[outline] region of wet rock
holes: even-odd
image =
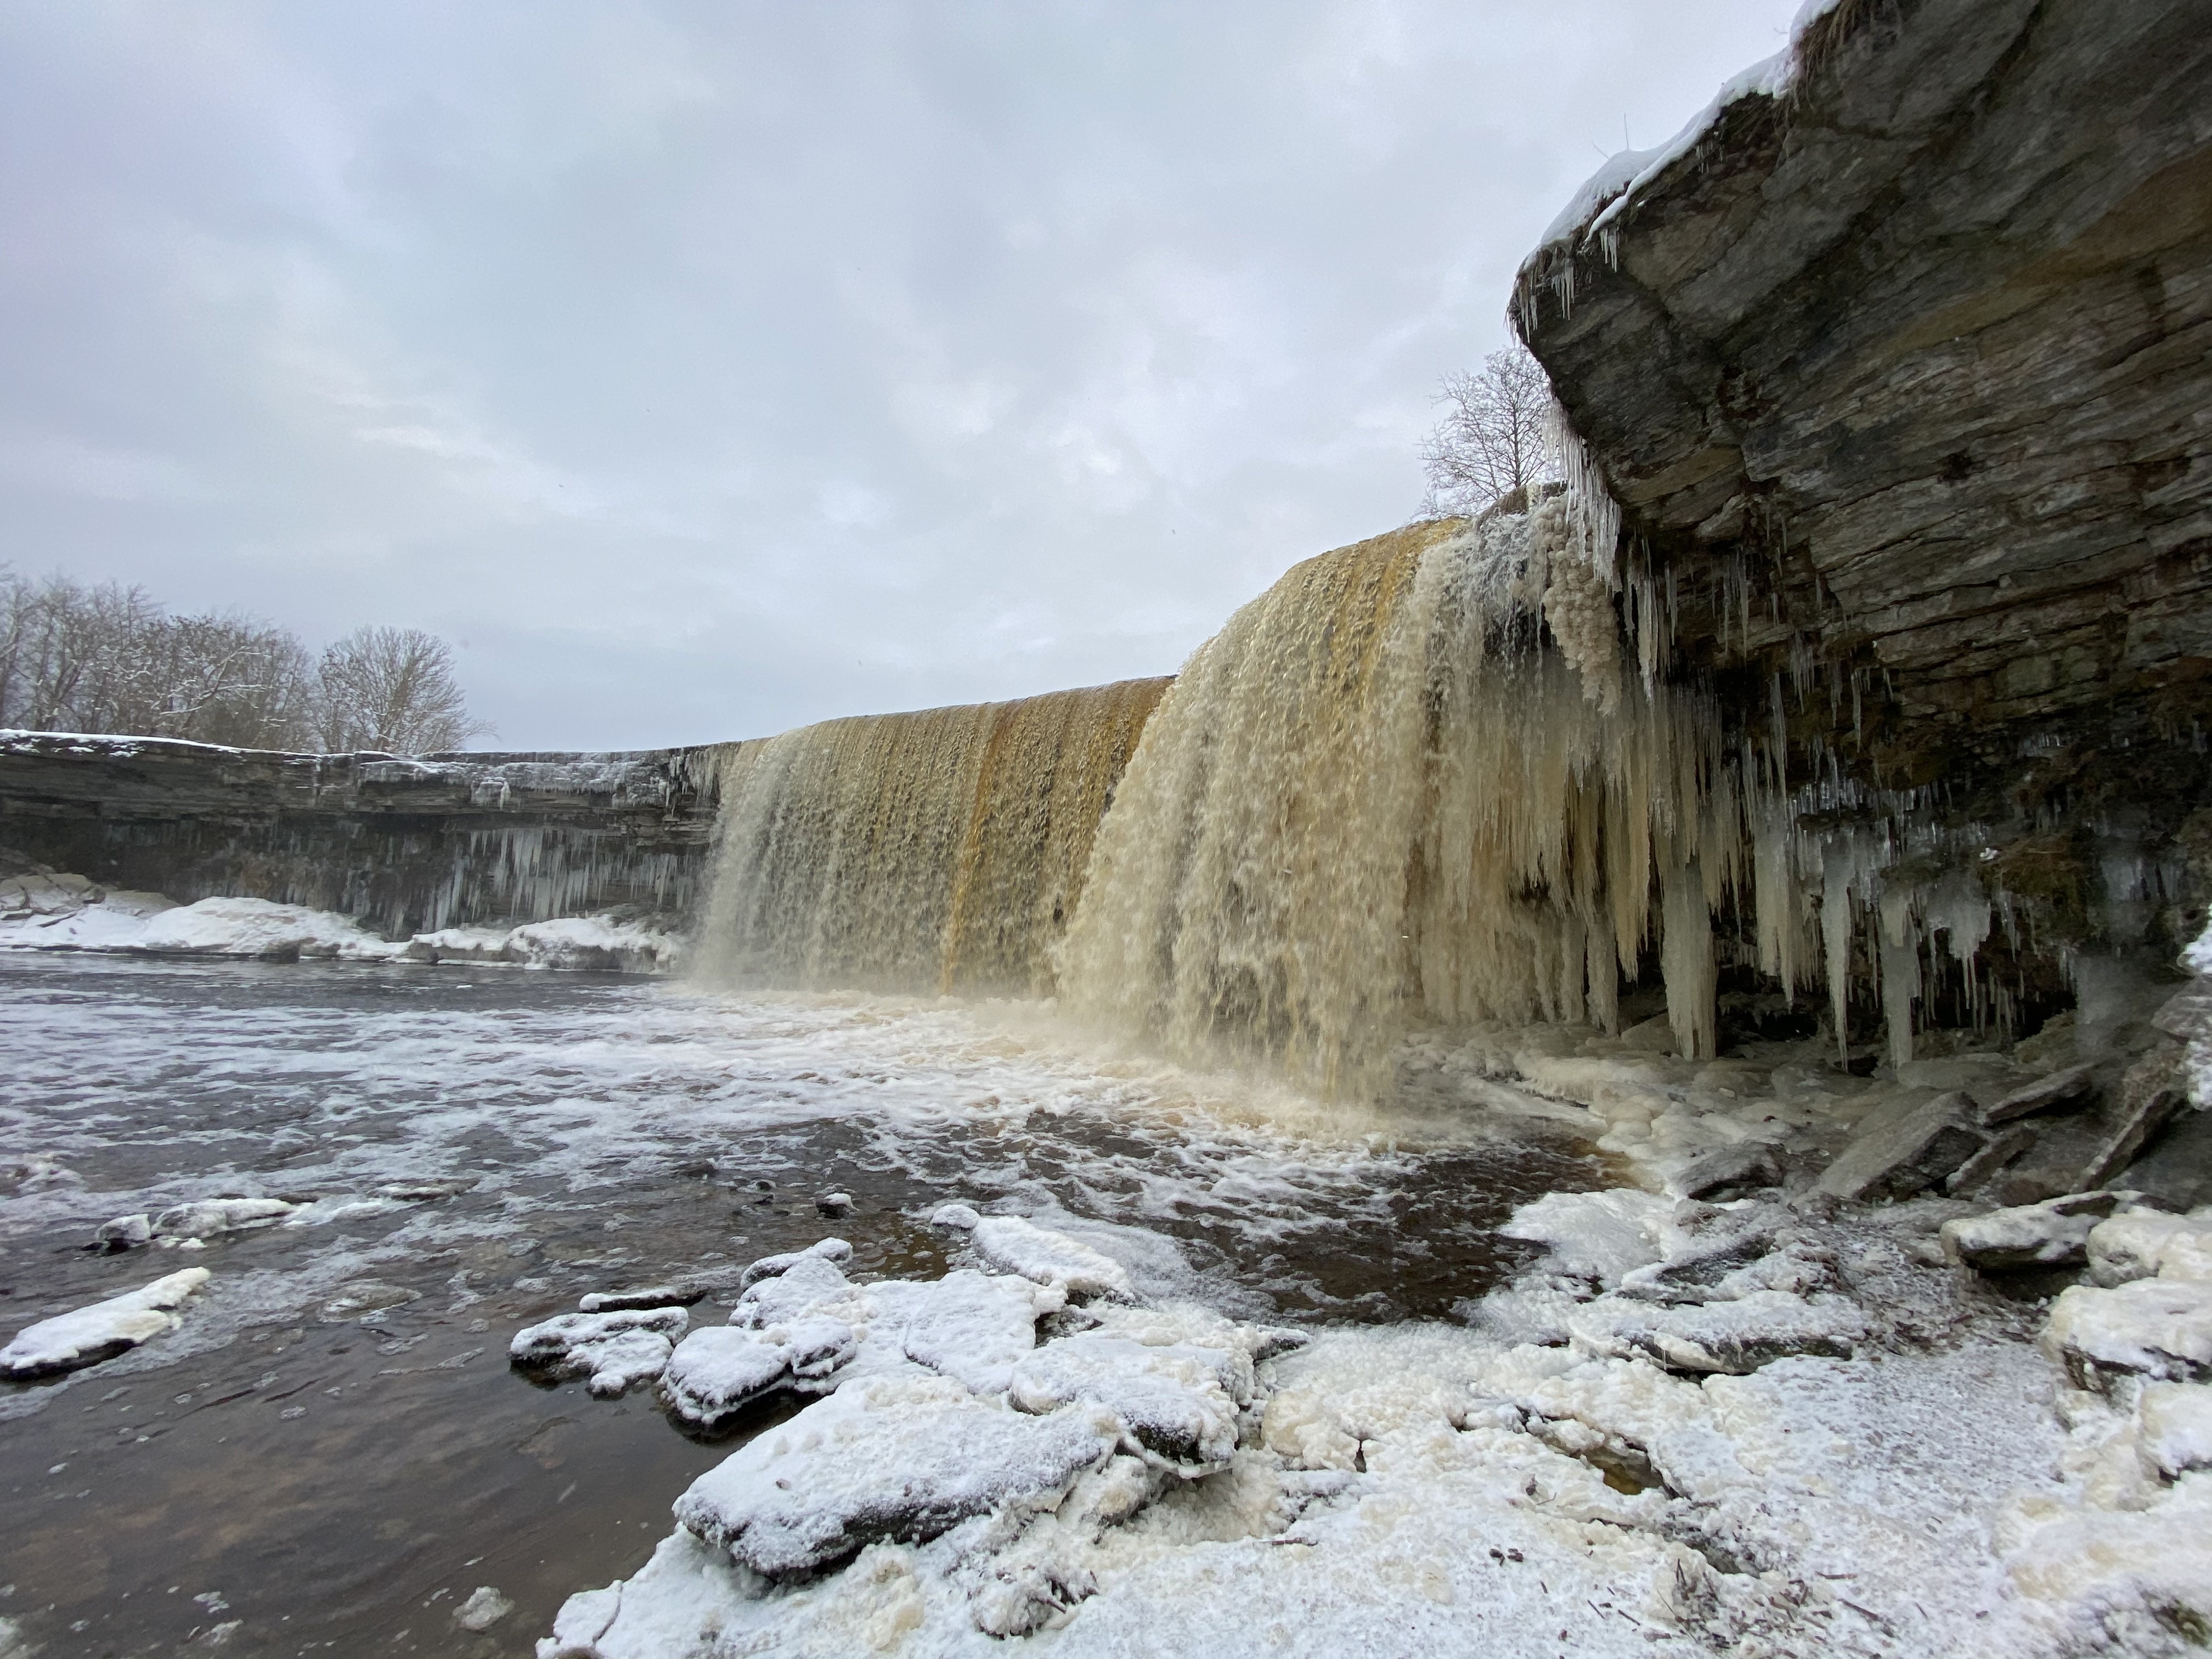
[[[2074,1194],[2033,1205],[2000,1209],[1981,1216],[1953,1218],[1943,1223],[1939,1231],[1944,1252],[1950,1261],[1985,1273],[2074,1265],[2086,1261],[2087,1241],[2093,1230],[2118,1206],[2118,1195],[2109,1191]]]
[[[1106,1462],[1120,1440],[1120,1424],[1103,1409],[1072,1407],[1038,1417],[988,1404],[949,1379],[917,1377],[856,1382],[759,1436],[693,1484],[674,1505],[679,1523],[756,1573],[785,1578],[848,1559],[872,1542],[925,1542],[970,1517],[995,1510],[1052,1509],[1078,1475]]]
[[[1674,1183],[1685,1197],[1701,1200],[1738,1198],[1754,1191],[1782,1186],[1786,1174],[1778,1150],[1764,1142],[1748,1141],[1707,1152],[1685,1168]]]
[[[348,1285],[320,1308],[319,1316],[325,1322],[340,1322],[377,1313],[419,1300],[422,1293],[408,1287],[374,1280],[359,1280]]]
[[[119,1253],[147,1244],[153,1236],[151,1220],[146,1213],[142,1212],[114,1218],[96,1228],[93,1248],[110,1253]]]
[[[2046,1352],[2063,1366],[2075,1386],[2108,1395],[2123,1381],[2202,1382],[2212,1378],[2212,1284],[2161,1277],[2140,1279],[2110,1289],[2077,1285],[2060,1293],[2039,1340]]]
[[[212,1277],[206,1268],[187,1268],[157,1279],[138,1289],[36,1323],[18,1333],[0,1352],[0,1377],[23,1382],[58,1375],[91,1366],[175,1328],[181,1322],[176,1311]]]
[[[610,1398],[659,1376],[688,1324],[688,1316],[681,1307],[644,1310],[564,1315],[519,1331],[508,1350],[513,1364],[556,1377],[586,1376],[592,1394]]]
[[[1087,1333],[1048,1343],[1012,1368],[1007,1398],[1016,1410],[1042,1414],[1080,1400],[1109,1409],[1122,1424],[1128,1451],[1164,1462],[1187,1476],[1225,1466],[1237,1447],[1237,1413],[1232,1355],[1224,1351],[1183,1345],[1155,1346],[1108,1334]]]
[[[1073,1237],[1017,1217],[982,1216],[968,1206],[955,1204],[943,1206],[932,1215],[933,1224],[969,1231],[977,1253],[992,1264],[1037,1283],[1057,1287],[1076,1300],[1095,1296],[1128,1300],[1135,1294],[1127,1271],[1119,1262]]]
[[[1820,1176],[1816,1189],[1840,1199],[1869,1200],[1904,1198],[1922,1191],[1961,1168],[1988,1140],[1967,1119],[1973,1104],[1964,1092],[1952,1091],[1923,1102],[1869,1130],[1850,1143]]]
[[[691,1307],[705,1297],[706,1286],[684,1287],[663,1285],[634,1290],[586,1293],[579,1299],[579,1309],[585,1313],[611,1312],[675,1307]]]
[[[155,1237],[194,1238],[270,1226],[289,1216],[300,1206],[283,1200],[270,1198],[232,1197],[198,1201],[166,1208],[153,1218],[152,1233]]]
[[[375,1196],[402,1202],[418,1202],[433,1201],[459,1195],[473,1189],[479,1182],[473,1177],[397,1181],[382,1183],[372,1189]]]
[[[2006,1092],[1987,1105],[1977,1109],[1974,1120],[1986,1127],[2028,1115],[2068,1109],[2087,1103],[2096,1094],[2095,1069],[2088,1065],[2077,1065],[2051,1073]]]

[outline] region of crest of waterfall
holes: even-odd
[[[1049,994],[1049,951],[1081,895],[1094,834],[1139,734],[1168,682],[1149,678],[1009,702],[835,720],[729,747],[723,760],[717,874],[701,942],[702,971],[710,977],[816,986]]]
[[[1616,662],[1573,665],[1540,640],[1549,528],[1538,513],[1417,526],[1306,562],[1242,611],[1190,659],[1149,724],[1098,838],[1085,900],[1059,951],[1063,1003],[1189,1056],[1272,1054],[1309,1085],[1339,1094],[1379,1087],[1392,1046],[1411,1024],[1617,1018],[1617,987],[1655,931],[1654,890],[1670,893],[1668,975],[1684,988],[1676,1029],[1685,1053],[1712,1052],[1711,906],[1741,866],[1740,814],[1710,705],[1697,694],[1620,677]],[[1595,695],[1584,671],[1611,676]]]

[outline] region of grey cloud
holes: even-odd
[[[1603,153],[1669,133],[1733,70],[1781,45],[1791,1],[1131,4],[319,3],[37,5],[0,4],[0,208],[15,230],[0,274],[0,559],[141,582],[179,607],[246,605],[320,640],[367,620],[432,627],[456,641],[476,705],[518,746],[630,745],[758,733],[813,719],[1164,672],[1291,562],[1401,522],[1421,495],[1415,450],[1437,376],[1497,346],[1513,265]]]

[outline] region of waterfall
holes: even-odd
[[[1648,567],[1604,554],[1613,522],[1585,485],[1483,516],[1415,525],[1300,563],[1194,653],[1179,675],[1008,702],[831,721],[723,751],[715,881],[698,954],[708,976],[794,985],[1052,996],[1073,1017],[1197,1064],[1263,1062],[1324,1097],[1373,1097],[1389,1087],[1394,1050],[1411,1030],[1559,1020],[1618,1030],[1623,987],[1661,981],[1677,1054],[1715,1056],[1723,973],[1748,975],[1790,1000],[1826,982],[1833,1037],[1846,1054],[1853,996],[1883,1016],[1891,1062],[1906,1062],[1947,953],[1977,1024],[2011,1006],[1980,959],[1994,924],[2014,927],[1984,825],[1942,821],[1928,787],[1885,792],[1853,781],[1817,737],[1792,767],[1784,686],[1731,720],[1710,685],[1667,678],[1674,602]]]
[[[1147,726],[1098,838],[1085,898],[1059,951],[1063,1005],[1188,1057],[1271,1056],[1308,1085],[1338,1095],[1381,1087],[1393,1047],[1412,1024],[1616,1018],[1620,972],[1634,977],[1661,889],[1674,935],[1664,959],[1677,1037],[1684,1053],[1713,1052],[1713,956],[1709,909],[1741,863],[1741,833],[1710,704],[1698,695],[1622,673],[1619,653],[1578,653],[1579,667],[1542,643],[1538,623],[1561,526],[1544,511],[1416,526],[1308,561],[1242,611],[1188,663]]]
[[[1146,678],[1008,702],[835,720],[729,747],[723,758],[717,875],[701,943],[702,972],[721,981],[765,980],[799,985],[1050,994],[1050,949],[1077,906],[1097,828],[1140,732],[1168,682]]]

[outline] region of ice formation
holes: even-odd
[[[175,1328],[181,1321],[177,1310],[212,1277],[206,1268],[186,1268],[155,1280],[137,1290],[34,1323],[20,1331],[0,1351],[0,1376],[16,1382],[52,1376],[92,1365]]]

